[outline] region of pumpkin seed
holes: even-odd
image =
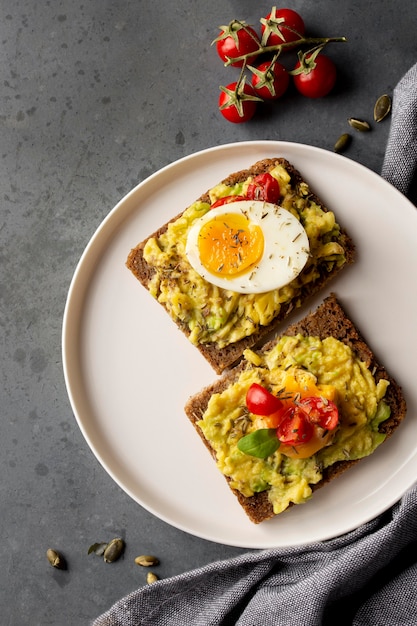
[[[148,555],[142,555],[135,558],[135,563],[138,565],[145,567],[155,566],[159,564],[159,560],[156,557]]]
[[[104,551],[103,556],[105,562],[110,563],[114,562],[120,557],[124,550],[125,546],[124,541],[120,538],[115,538],[108,543]]]
[[[158,580],[158,576],[152,572],[149,572],[147,575],[147,579],[146,579],[148,584],[151,584],[157,581]]]
[[[55,550],[51,548],[47,550],[46,555],[48,560],[52,567],[63,570],[67,568],[66,562],[64,558],[60,553]]]
[[[88,554],[90,554],[94,552],[97,556],[103,556],[104,553],[106,548],[107,548],[108,544],[107,542],[96,542],[90,546],[88,550]]]
[[[391,110],[391,97],[385,94],[378,98],[375,104],[374,111],[374,118],[376,122],[380,122],[388,115]]]
[[[362,132],[366,132],[371,130],[370,124],[367,121],[354,118],[349,118],[348,121],[349,125],[353,128],[357,130]]]
[[[338,153],[340,153],[347,149],[347,148],[351,142],[352,138],[350,134],[346,133],[343,133],[336,142],[334,146],[334,151]]]

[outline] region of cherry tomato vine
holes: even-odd
[[[301,95],[311,98],[320,98],[326,96],[333,88],[336,82],[337,74],[336,67],[332,59],[321,52],[329,43],[346,42],[346,37],[311,37],[307,35],[303,18],[294,10],[274,6],[268,15],[260,19],[260,34],[244,21],[234,19],[227,26],[220,26],[220,33],[214,42],[217,52],[226,67],[231,66],[241,69],[238,79],[224,86],[220,86],[220,94],[218,104],[221,114],[229,121],[235,123],[246,122],[253,117],[260,102],[277,100],[285,94],[292,80],[295,88]],[[296,54],[296,61],[289,70],[281,61],[282,55],[289,53]]]

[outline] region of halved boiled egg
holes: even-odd
[[[309,242],[306,232],[299,220],[286,209],[267,202],[242,200],[221,206],[211,210],[193,224],[189,231],[186,246],[186,255],[191,265],[202,278],[219,287],[241,293],[261,293],[285,286],[298,276],[307,262],[309,251]]]

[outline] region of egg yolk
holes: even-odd
[[[219,276],[231,278],[245,273],[258,263],[263,254],[264,240],[262,229],[257,225],[252,223],[243,215],[235,213],[228,213],[214,217],[203,225],[199,233],[198,242],[199,253],[201,262],[208,271]]]

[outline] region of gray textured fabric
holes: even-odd
[[[249,552],[232,559],[213,563],[201,568],[141,588],[122,599],[94,622],[94,626],[285,626],[324,626],[365,625],[392,626],[417,625],[417,488],[412,488],[394,507],[379,518],[339,538],[302,547]]]
[[[398,503],[378,518],[343,536],[327,541],[301,547],[247,552],[235,558],[210,564],[186,573],[141,588],[122,599],[93,622],[93,626],[291,626],[297,624],[301,626],[396,626],[417,625],[417,486],[408,491]],[[391,128],[382,173],[385,178],[406,195],[412,180],[417,159],[417,64],[406,74],[394,91]]]
[[[396,187],[404,194],[407,194],[415,172],[417,163],[417,63],[409,70],[394,89],[393,98],[391,127],[381,174],[387,180]]]

